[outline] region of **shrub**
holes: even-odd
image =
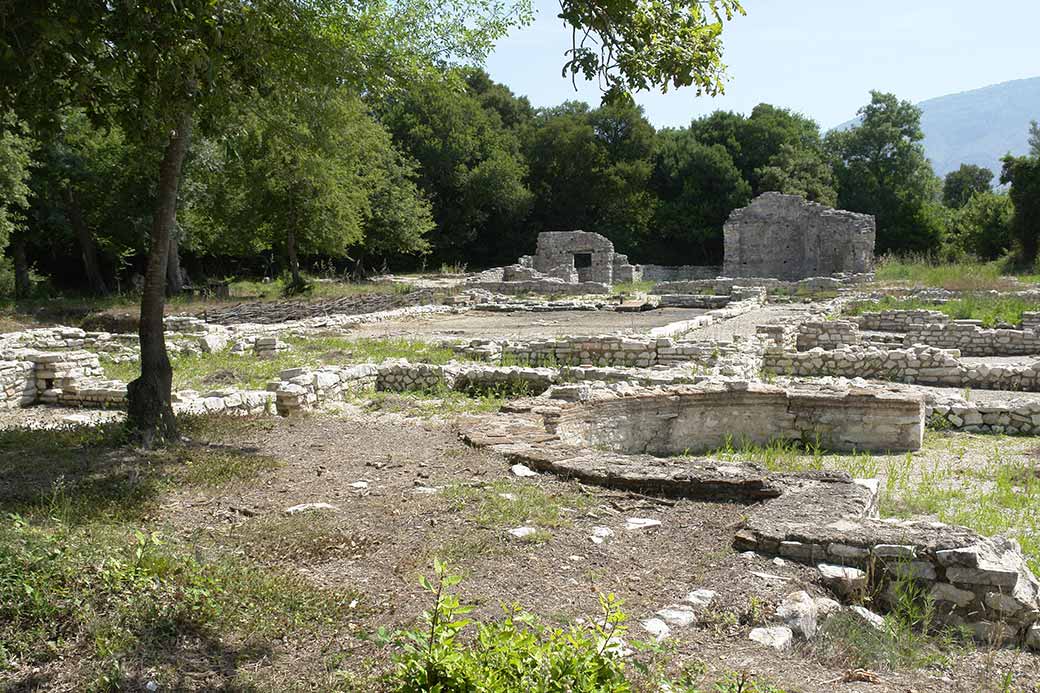
[[[421,578],[422,587],[433,595],[433,608],[422,615],[423,626],[403,633],[397,640],[402,649],[396,659],[391,688],[398,693],[491,691],[537,693],[591,692],[624,693],[633,690],[618,652],[625,619],[620,603],[613,595],[601,596],[602,618],[591,624],[557,628],[544,626],[517,605],[506,606],[503,620],[476,626],[475,637],[468,641],[462,639],[462,634],[473,622],[465,616],[473,610],[448,590],[462,581],[459,576],[449,574],[443,561],[434,561],[435,579]]]

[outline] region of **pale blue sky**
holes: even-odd
[[[869,100],[869,89],[887,90],[913,102],[1015,79],[1040,76],[1040,0],[864,0],[744,0],[747,16],[735,18],[725,29],[725,57],[730,77],[724,97],[696,97],[692,89],[636,95],[654,126],[681,126],[696,116],[720,109],[748,113],[757,103],[766,102],[805,113],[826,129],[852,118],[858,108]],[[518,94],[528,96],[536,107],[553,105],[568,99],[581,99],[594,104],[599,101],[599,89],[593,84],[580,85],[576,94],[569,80],[560,76],[571,34],[557,18],[557,0],[536,0],[536,22],[501,41],[486,66],[492,77]]]

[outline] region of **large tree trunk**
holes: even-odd
[[[300,272],[296,236],[291,222],[287,232],[287,253],[293,289],[298,290],[305,286]]]
[[[168,295],[172,296],[180,294],[183,289],[183,283],[179,252],[179,231],[175,229],[170,232],[170,240],[168,254],[168,259],[166,277],[167,282],[166,286]]]
[[[21,232],[16,232],[11,239],[12,251],[15,274],[15,296],[19,299],[23,299],[28,298],[31,291],[31,283],[27,258],[24,238]]]
[[[91,292],[97,296],[103,296],[109,293],[108,289],[103,277],[97,255],[96,245],[93,235],[84,218],[82,210],[74,193],[70,187],[66,186],[63,191],[68,217],[79,242],[86,276]]]
[[[186,106],[180,116],[176,129],[170,135],[160,167],[157,206],[151,230],[148,262],[142,298],[139,328],[141,375],[128,385],[128,422],[144,447],[155,447],[177,439],[178,435],[172,404],[172,369],[166,349],[163,326],[167,267],[171,233],[176,223],[176,206],[181,167],[188,149],[192,124],[192,109]]]

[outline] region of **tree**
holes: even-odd
[[[32,142],[27,136],[24,125],[16,120],[12,113],[0,114],[0,253],[4,250],[13,234],[22,227],[24,212],[29,203],[30,188],[27,183],[30,174]],[[27,289],[27,275],[19,277],[16,273],[15,293],[23,296]],[[23,272],[26,264],[23,259],[20,267],[16,267],[17,272]]]
[[[1031,267],[1035,264],[1040,240],[1040,156],[1018,157],[1009,155],[1004,157],[1000,183],[1010,185],[1008,193],[1014,209],[1011,225],[1012,233],[1020,246],[1023,263]]]
[[[721,144],[706,145],[698,141],[691,130],[664,130],[659,135],[653,178],[653,188],[660,200],[653,224],[655,232],[647,242],[646,255],[652,260],[669,264],[701,264],[720,263],[723,255],[723,225],[733,209],[746,205],[751,198],[751,188],[734,163],[728,150]]]
[[[286,259],[293,292],[305,288],[300,266],[301,255],[319,255],[336,260],[345,258],[356,249],[366,248],[384,255],[423,252],[428,246],[423,237],[433,225],[428,204],[414,185],[414,165],[393,148],[389,133],[368,114],[362,102],[343,89],[332,92],[299,93],[288,100],[275,96],[253,103],[221,146],[209,142],[188,166],[187,198],[184,204],[185,226],[191,229],[192,247],[196,252],[220,255],[277,252]]]
[[[724,91],[721,36],[724,21],[744,12],[737,0],[678,0],[670,3],[644,2],[637,0],[560,0],[560,18],[572,29],[572,44],[562,73],[599,81],[609,100],[637,91],[659,86],[665,92],[669,86],[679,87],[694,86],[699,94],[715,95]]]
[[[872,91],[870,103],[859,110],[860,124],[843,131],[833,131],[826,137],[826,145],[833,159],[838,188],[838,204],[841,208],[875,215],[877,224],[877,248],[879,252],[927,251],[938,247],[943,231],[940,213],[931,207],[939,202],[939,183],[924,153],[919,109],[908,101],[900,101],[894,95]]]
[[[1028,141],[1030,148],[1030,155],[1034,157],[1040,157],[1040,124],[1036,121],[1031,121]]]
[[[523,122],[524,104],[510,98],[507,90],[496,89],[478,73],[450,73],[445,80],[433,80],[409,89],[386,108],[383,118],[398,145],[420,163],[419,185],[430,195],[437,224],[429,239],[436,259],[451,262],[501,263],[515,258],[515,251],[533,198],[524,181],[527,171],[516,130],[506,126],[501,114],[505,111],[513,122]]]
[[[991,190],[994,173],[986,168],[970,164],[962,164],[958,170],[948,173],[944,179],[943,194],[943,201],[946,206],[955,209],[961,208],[972,198],[975,193],[987,192]]]
[[[2,6],[0,47],[9,58],[0,69],[0,99],[37,114],[71,101],[123,125],[123,131],[138,138],[144,148],[159,153],[158,180],[140,319],[141,375],[128,385],[128,420],[146,446],[178,437],[171,402],[172,373],[163,335],[164,291],[182,167],[196,123],[217,128],[230,103],[279,90],[290,93],[301,85],[329,83],[345,78],[375,94],[398,77],[430,64],[430,57],[448,52],[458,58],[485,55],[492,41],[514,23],[518,16],[513,6],[465,5],[433,8],[424,3],[354,5],[346,3],[297,0],[228,0],[219,4],[209,0],[141,0],[131,3],[84,3],[68,0],[46,3],[16,0]]]
[[[803,148],[787,143],[780,145],[780,150],[769,160],[769,164],[758,170],[759,192],[773,191],[799,195],[810,201],[833,207],[837,204],[837,193],[832,168],[820,148]]]
[[[990,190],[985,190],[973,194],[965,204],[955,211],[950,227],[950,240],[958,254],[966,253],[981,259],[991,260],[1003,257],[1011,250],[1014,237],[1012,233],[1012,220],[1014,208],[1009,195],[996,193]]]
[[[530,220],[532,231],[580,229],[601,233],[612,240],[620,252],[632,252],[647,235],[656,202],[648,187],[651,174],[654,132],[639,107],[628,104],[606,104],[594,110],[584,103],[568,102],[558,107],[541,111],[525,136],[525,153],[530,168],[529,183],[535,199]]]

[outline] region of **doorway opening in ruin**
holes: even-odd
[[[591,268],[592,264],[592,253],[575,253],[573,257],[574,267],[577,269],[584,269]]]

